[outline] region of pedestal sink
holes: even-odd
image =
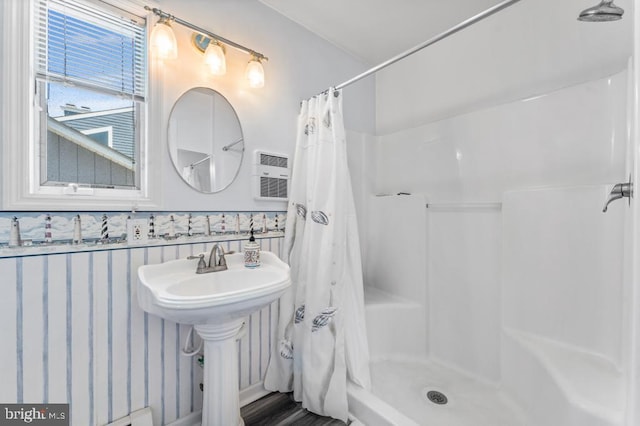
[[[228,270],[203,274],[196,274],[198,260],[180,259],[154,265],[146,265],[138,268],[138,302],[142,309],[149,313],[177,323],[192,324],[204,341],[204,395],[202,417],[202,426],[222,426],[245,425],[240,415],[238,382],[238,363],[235,339],[243,324],[245,317],[276,300],[291,285],[289,267],[273,253],[262,251],[261,256],[261,266],[257,268],[245,268],[243,253],[225,255]]]

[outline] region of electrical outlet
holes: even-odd
[[[129,219],[127,222],[127,240],[128,244],[144,244],[148,242],[148,224],[147,219]]]

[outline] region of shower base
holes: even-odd
[[[372,392],[368,392],[354,385],[349,385],[349,401],[351,413],[364,424],[389,425],[420,425],[429,426],[436,425],[459,426],[518,426],[525,425],[522,414],[516,405],[498,388],[435,362],[418,360],[404,360],[392,358],[371,362]],[[446,396],[446,403],[433,403],[426,395],[431,391],[436,391]],[[438,396],[436,400],[441,402],[444,400]]]

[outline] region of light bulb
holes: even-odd
[[[206,50],[204,54],[204,61],[207,66],[209,66],[210,70],[213,75],[224,75],[226,72],[226,61],[224,52],[222,46],[216,42],[210,41]]]
[[[150,43],[151,45],[152,51],[158,58],[165,59],[176,59],[178,55],[177,44],[176,38],[171,27],[165,19],[162,19],[157,22],[152,31]]]
[[[260,60],[254,57],[255,58],[251,59],[247,65],[245,75],[251,88],[260,88],[264,87],[265,79],[264,74],[264,70]]]

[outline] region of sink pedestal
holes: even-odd
[[[204,390],[202,416],[202,426],[244,426],[244,422],[240,416],[239,390],[238,379],[238,359],[236,341],[236,337],[242,326],[244,319],[237,319],[217,324],[195,324],[195,329],[204,341],[204,369],[203,380]]]
[[[180,324],[192,324],[204,342],[204,361],[202,426],[245,426],[240,414],[238,375],[238,359],[236,339],[246,317],[278,299],[291,284],[289,266],[272,253],[264,250],[261,254],[261,268],[245,268],[243,253],[226,254],[227,270],[204,274],[197,274],[198,259],[177,259],[159,264],[143,265],[138,268],[137,296],[140,307],[146,312]]]

